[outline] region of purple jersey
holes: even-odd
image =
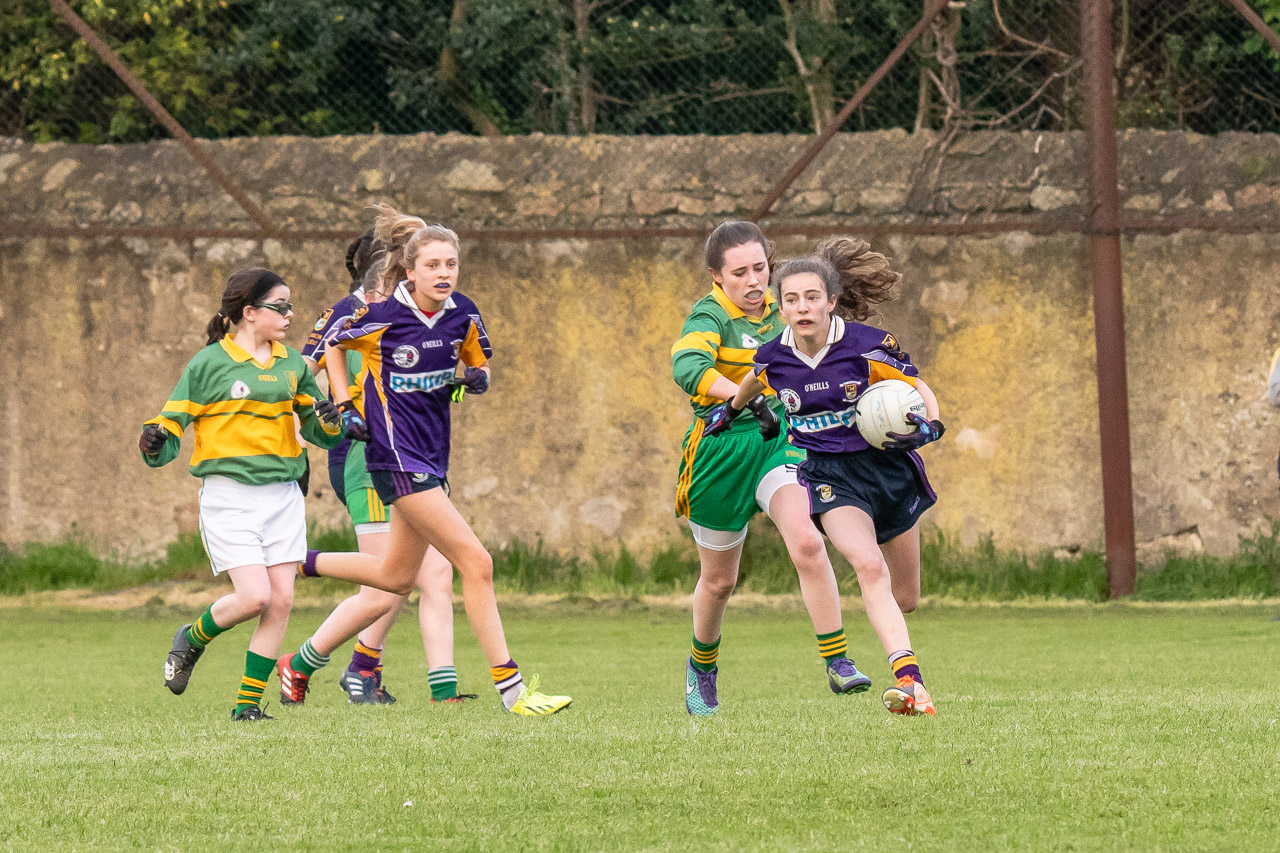
[[[857,430],[854,416],[856,398],[872,384],[885,379],[901,379],[915,387],[918,372],[891,334],[879,329],[833,316],[826,346],[812,359],[794,346],[794,333],[789,327],[778,337],[760,347],[754,357],[755,371],[774,389],[786,410],[791,441],[794,446],[823,453],[848,453],[867,449],[869,445]]]
[[[364,415],[371,433],[366,453],[367,469],[431,474],[443,478],[447,474],[450,434],[450,396],[458,362],[472,366],[483,366],[493,353],[478,309],[467,296],[455,292],[440,311],[429,318],[417,307],[403,281],[389,300],[371,305],[332,339],[361,354],[365,368],[363,385]]]
[[[365,305],[364,288],[359,288],[326,310],[318,319],[313,327],[301,352],[303,356],[323,366],[325,350],[334,336],[346,326]],[[338,445],[329,450],[329,466],[341,469],[349,453],[351,440],[344,438]],[[359,380],[351,380],[349,375],[349,393],[359,408],[361,391]],[[353,359],[349,355],[348,364],[351,376],[357,374],[361,363],[351,364]],[[332,390],[328,397],[333,398]]]

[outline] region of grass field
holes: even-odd
[[[1280,836],[1279,623],[1267,607],[934,607],[910,616],[914,642],[940,709],[937,719],[889,717],[876,698],[887,669],[863,618],[851,618],[850,645],[877,682],[875,694],[836,698],[827,691],[805,614],[731,607],[721,659],[722,714],[711,721],[687,718],[680,694],[689,626],[683,611],[618,606],[507,610],[512,649],[526,673],[541,672],[549,689],[574,695],[574,706],[549,720],[504,716],[463,618],[458,619],[460,676],[483,700],[461,707],[431,706],[414,620],[403,619],[391,638],[387,683],[402,700],[392,708],[350,708],[335,685],[347,648],[321,673],[305,709],[271,708],[275,722],[238,726],[227,720],[249,633],[242,627],[215,642],[180,699],[161,688],[161,665],[180,613],[77,613],[7,609],[0,613],[0,646],[9,691],[0,732],[0,846],[16,849],[290,849],[611,850],[615,849],[1158,850],[1274,849]],[[300,641],[324,614],[295,612],[289,643]]]

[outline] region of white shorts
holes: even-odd
[[[784,486],[798,483],[796,465],[780,465],[767,472],[756,487],[755,498],[758,507],[767,514],[771,500],[778,490]],[[688,523],[696,543],[707,549],[717,551],[726,551],[738,546],[745,540],[748,530],[747,526],[737,531],[726,531],[714,530],[695,523],[689,519]]]
[[[212,475],[205,478],[199,500],[199,523],[202,539],[215,575],[245,565],[270,566],[304,560],[306,556],[306,529],[305,501],[296,481],[260,485],[247,485],[223,476]]]
[[[385,533],[390,533],[391,526],[389,521],[373,522],[354,524],[354,529],[357,536]]]

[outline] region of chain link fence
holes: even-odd
[[[920,17],[923,0],[385,0],[76,0],[72,5],[194,136],[456,132],[487,135],[545,133],[670,134],[811,133],[825,125]],[[990,128],[1070,130],[1083,123],[1079,4],[1074,0],[970,0],[953,3],[844,126],[847,130],[930,128],[949,132]],[[1117,0],[1114,23],[1115,67],[1120,127],[1280,132],[1280,58],[1225,0]],[[0,134],[38,141],[133,142],[167,135],[131,93],[43,0],[0,0]],[[1280,26],[1280,0],[1250,0],[1271,26]]]

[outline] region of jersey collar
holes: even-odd
[[[798,360],[805,364],[812,369],[816,369],[830,349],[832,344],[842,339],[845,333],[845,322],[840,316],[832,315],[826,344],[815,356],[811,357],[807,355],[796,346],[794,333],[790,326],[785,328],[782,337],[782,344],[790,348]]]
[[[733,302],[718,283],[713,283],[711,294],[730,319],[746,318],[754,323],[760,323],[768,316],[776,301],[772,291],[766,287],[765,292],[765,311],[761,318],[756,318],[748,315]]]
[[[363,284],[351,293],[362,305],[368,305],[365,288],[364,288]]]
[[[394,294],[394,298],[410,309],[417,318],[429,328],[433,328],[436,323],[444,316],[444,312],[457,306],[452,294],[447,299],[440,310],[431,317],[427,317],[415,303],[406,285],[407,281],[400,281]]]
[[[278,342],[272,342],[270,358],[266,366],[259,362],[246,350],[237,343],[231,336],[227,335],[222,338],[219,343],[227,354],[237,363],[249,361],[266,369],[274,359],[286,357],[287,353],[286,347]]]

